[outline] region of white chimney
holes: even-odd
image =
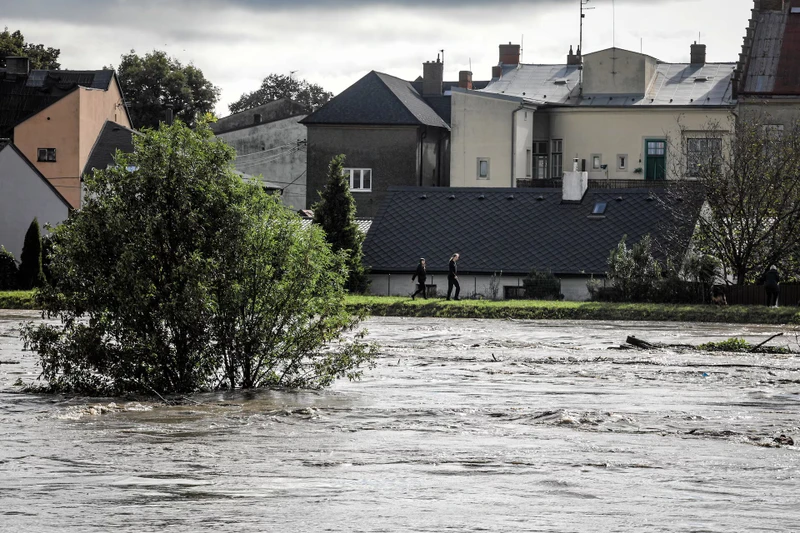
[[[582,172],[578,171],[578,159],[573,160],[573,171],[564,173],[562,184],[562,201],[567,202],[581,202],[588,187],[588,172]]]

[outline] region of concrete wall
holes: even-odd
[[[666,139],[668,143],[666,162],[668,177],[675,177],[675,172],[681,168],[678,158],[682,161],[681,147],[682,127],[687,131],[701,131],[712,121],[717,121],[723,129],[730,126],[731,111],[726,109],[686,109],[652,108],[648,109],[630,108],[585,108],[575,109],[562,108],[550,110],[551,139],[563,139],[564,170],[571,169],[572,158],[586,159],[590,179],[644,179],[644,173],[634,173],[635,168],[645,168],[645,139]],[[608,165],[607,171],[592,171],[591,156],[595,154],[600,155],[603,163]],[[628,155],[627,169],[621,171],[617,166],[617,155]]]
[[[9,146],[0,149],[0,188],[3,192],[0,196],[0,243],[19,261],[25,234],[33,219],[37,217],[41,228],[47,223],[55,225],[66,219],[68,215],[68,208],[41,177]]]
[[[285,188],[282,195],[282,200],[285,205],[296,210],[307,208],[306,188],[307,178],[305,174],[307,163],[305,143],[298,145],[298,141],[306,141],[306,127],[298,122],[305,116],[296,116],[289,118],[218,134],[217,137],[232,146],[237,151],[236,167],[239,171],[255,176],[261,175],[268,182]]]
[[[655,59],[649,56],[617,48],[613,48],[584,55],[584,95],[598,95],[602,94],[615,95],[632,94],[641,95],[645,93],[657,67],[657,63]]]
[[[370,294],[381,296],[410,296],[416,289],[416,284],[411,279],[412,273],[398,273],[393,275],[383,274],[373,274],[369,276],[371,281],[369,290]],[[485,299],[491,299],[491,276],[487,275],[459,275],[462,298],[471,298],[476,294],[481,296]],[[587,301],[590,297],[586,284],[590,277],[577,277],[561,278],[562,293],[567,301]],[[435,274],[429,274],[426,285],[436,285],[437,297],[446,297],[447,285],[447,273]],[[524,276],[516,276],[504,275],[499,279],[497,299],[502,300],[504,296],[504,287],[521,287]]]
[[[112,120],[126,127],[132,127],[122,105],[122,96],[116,83],[112,82],[108,90],[95,89],[80,87],[60,100],[15,127],[14,134],[14,143],[20,150],[75,208],[80,207],[80,176],[96,140],[106,120]],[[37,162],[37,148],[56,148],[56,162]]]
[[[451,155],[450,182],[452,187],[515,187],[515,178],[525,178],[527,150],[532,148],[534,125],[534,109],[520,109],[520,103],[516,99],[492,97],[478,93],[452,92],[451,139]],[[478,158],[489,158],[489,179],[478,178]],[[515,140],[512,157],[512,136]]]
[[[329,162],[335,156],[344,153],[346,157],[345,167],[354,168],[371,168],[373,181],[371,192],[352,191],[357,207],[357,217],[375,218],[390,186],[419,186],[420,151],[418,146],[420,134],[419,128],[412,126],[332,126],[310,125],[307,129],[308,146],[307,165],[307,190],[306,203],[309,208],[319,200],[319,192],[325,187]]]

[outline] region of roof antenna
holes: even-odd
[[[616,21],[615,8],[615,0],[612,0],[612,48],[616,48],[615,43],[615,25]]]
[[[593,7],[584,7],[592,0],[579,0],[580,4],[580,30],[579,47],[579,51],[582,56],[584,52],[583,41],[583,20],[585,17],[584,11],[596,9]],[[583,93],[583,73],[582,58],[581,63],[578,67],[579,71],[579,77],[580,95],[584,94]]]

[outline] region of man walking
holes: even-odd
[[[426,264],[424,258],[420,258],[415,274],[412,277],[412,281],[417,280],[418,286],[417,290],[412,294],[412,300],[414,300],[417,294],[421,293],[423,298],[427,299],[426,292]]]
[[[454,300],[459,301],[460,287],[457,274],[457,263],[460,257],[458,253],[455,253],[450,259],[449,265],[448,282],[447,300],[449,300],[453,289],[455,286],[455,293]]]

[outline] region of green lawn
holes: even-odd
[[[776,324],[800,324],[800,307],[769,308],[761,306],[733,306],[721,307],[706,305],[631,304],[619,304],[592,302],[563,302],[516,300],[510,301],[497,301],[475,300],[449,301],[439,298],[412,300],[406,297],[349,296],[346,301],[353,312],[362,311],[368,315],[380,316],[471,318],[492,318],[580,320],[667,321]],[[0,309],[35,309],[33,298],[34,291],[0,292]]]

